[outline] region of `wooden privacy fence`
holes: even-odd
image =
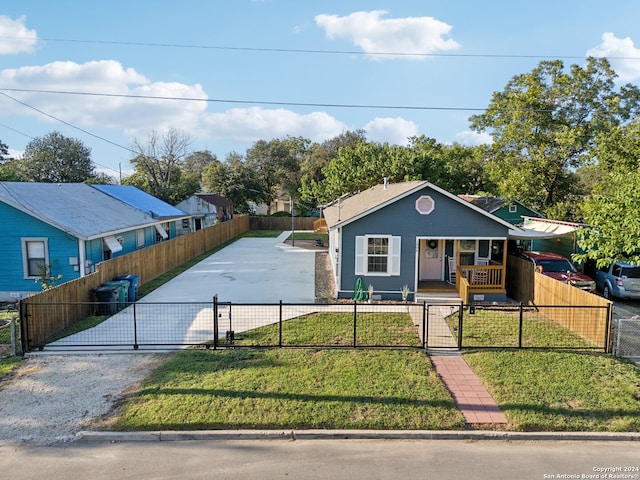
[[[249,226],[250,230],[277,230],[288,231],[292,230],[292,217],[273,217],[251,216]],[[318,217],[293,217],[293,225],[295,230],[314,230],[314,222]]]
[[[57,303],[63,311],[58,311],[55,317],[44,315],[40,318],[31,315],[27,322],[20,323],[28,326],[28,331],[22,331],[23,338],[34,344],[43,344],[52,336],[81,319],[93,314],[93,300],[92,290],[117,276],[124,275],[138,275],[140,285],[150,281],[170,270],[246,232],[249,228],[249,216],[236,216],[231,220],[124,255],[99,263],[95,272],[78,279],[61,284],[53,288],[26,298],[22,302],[21,316],[24,311],[39,311],[27,308],[29,304],[48,303]]]
[[[552,309],[545,309],[545,313],[553,320],[560,325],[566,327],[590,342],[600,345],[604,342],[609,343],[612,323],[612,302],[599,296],[546,276],[535,271],[533,263],[511,256],[508,260],[507,276],[508,294],[512,299],[519,301],[526,305],[552,305],[560,307],[577,306],[586,307],[580,313],[579,319],[573,315],[567,315],[567,311],[564,307],[556,311]],[[603,307],[608,314],[603,318]]]

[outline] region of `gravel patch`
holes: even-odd
[[[90,429],[91,423],[113,411],[126,394],[151,372],[166,357],[160,354],[135,354],[34,355],[25,359],[15,373],[0,382],[0,444],[27,443],[37,445],[47,445],[74,440],[78,432]]]
[[[84,430],[101,430],[108,426],[109,420],[127,395],[167,357],[163,354],[128,353],[124,354],[72,354],[66,355],[34,354],[25,358],[18,369],[0,382],[0,445],[27,443],[35,445],[48,445],[75,440],[77,433]],[[296,246],[316,250],[315,292],[317,300],[326,300],[327,296],[332,296],[335,289],[328,254],[325,249],[316,247],[312,241],[296,241]]]

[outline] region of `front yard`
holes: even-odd
[[[129,399],[111,427],[116,430],[285,428],[459,430],[467,427],[451,396],[441,381],[427,355],[422,350],[302,349],[191,351],[177,353],[153,373]],[[490,391],[508,419],[507,429],[515,431],[640,431],[640,371],[630,363],[604,354],[531,350],[485,350],[465,353],[465,358]],[[273,328],[266,327],[251,332],[251,340],[259,344],[269,343]],[[317,341],[326,335],[328,343],[336,341],[333,328],[325,331],[320,327],[331,323],[321,322],[315,334]],[[291,321],[290,330],[295,331],[295,321]],[[482,425],[477,428],[495,428],[491,425]]]

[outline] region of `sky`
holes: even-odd
[[[543,60],[561,59],[567,65],[585,65],[587,56],[607,56],[622,83],[640,84],[640,1],[620,0],[606,4],[592,0],[485,1],[379,0],[114,0],[107,2],[26,0],[0,2],[0,141],[8,146],[11,154],[19,157],[29,142],[55,131],[89,146],[96,169],[118,178],[131,172],[134,142],[145,144],[153,132],[161,134],[171,127],[185,133],[191,140],[190,150],[209,150],[222,162],[230,152],[244,154],[256,141],[293,136],[321,142],[347,131],[364,130],[369,141],[407,144],[409,137],[425,135],[446,144],[474,145],[489,141],[488,135],[470,131],[469,117],[486,109],[494,92],[503,90],[512,77],[529,72]]]

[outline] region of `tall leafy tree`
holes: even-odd
[[[203,172],[203,189],[208,192],[218,194],[233,202],[235,211],[241,213],[249,213],[249,202],[261,203],[267,201],[268,197],[262,189],[262,185],[256,172],[247,166],[242,156],[235,151],[226,156],[224,163],[217,160],[208,163]]]
[[[255,142],[253,146],[247,150],[245,162],[248,167],[257,173],[261,186],[261,190],[265,193],[267,205],[271,205],[272,201],[278,194],[285,193],[294,197],[298,196],[298,192],[300,185],[300,165],[303,157],[311,141],[300,137],[287,137],[282,139],[273,139],[267,142],[263,140]]]
[[[36,138],[27,144],[23,157],[19,164],[22,177],[27,181],[41,182],[68,183],[83,182],[95,176],[94,166],[91,157],[91,149],[87,147],[79,140],[66,137],[57,131],[44,136]]]
[[[603,266],[623,257],[636,264],[640,264],[640,197],[640,119],[629,124],[615,128],[607,135],[600,136],[596,152],[600,170],[591,180],[593,184],[591,195],[586,198],[582,206],[584,221],[590,226],[580,231],[579,246],[587,252],[577,258],[582,261],[589,259],[594,260],[598,266]]]
[[[579,193],[577,177],[571,173],[592,157],[592,149],[598,135],[626,122],[638,112],[640,93],[636,86],[629,84],[617,88],[614,81],[617,76],[606,59],[589,58],[585,66],[571,65],[567,72],[562,61],[543,61],[529,73],[516,76],[509,81],[503,91],[494,93],[486,112],[470,117],[472,129],[490,132],[493,139],[491,159],[486,163],[490,177],[496,184],[499,195],[509,199],[517,199],[532,207],[543,211],[564,199],[565,195]]]

